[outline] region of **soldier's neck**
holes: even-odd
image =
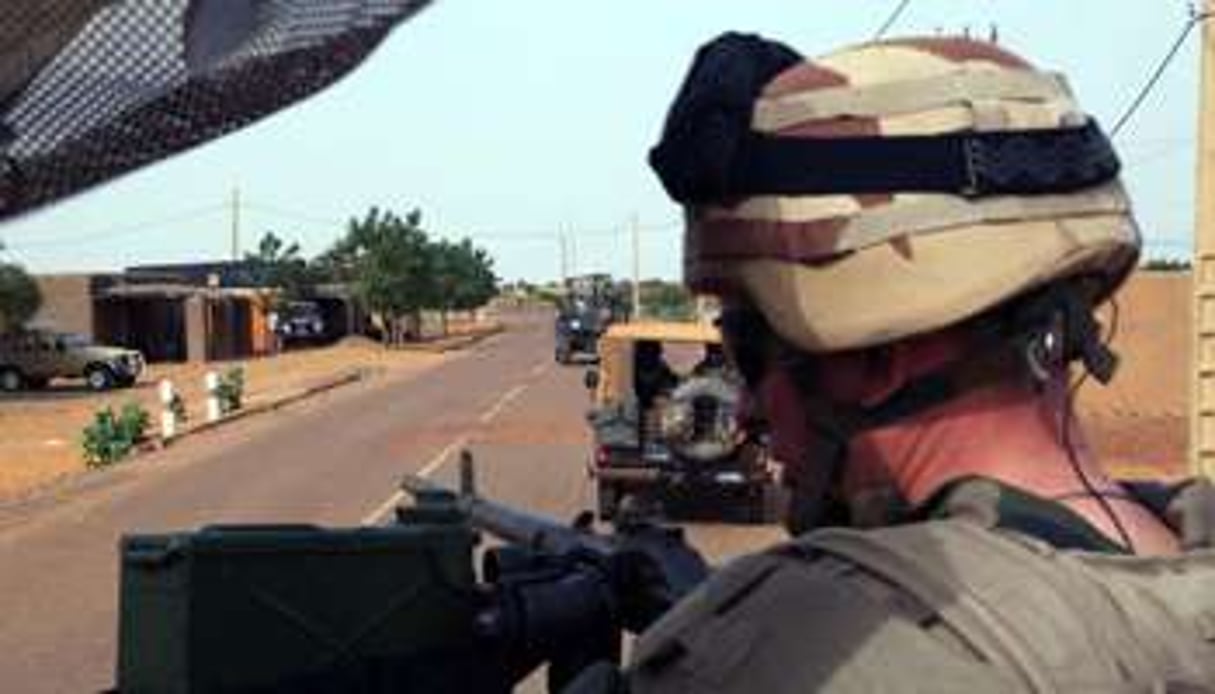
[[[1095,489],[1110,495],[1120,519],[1132,534],[1137,547],[1159,552],[1175,547],[1175,539],[1157,519],[1140,506],[1122,498],[1122,488],[1097,464],[1078,423],[1073,420],[1065,432],[1073,452],[1070,457],[1064,438],[1065,395],[1060,387],[1044,393],[1014,383],[973,391],[939,407],[899,423],[855,437],[850,452],[846,486],[852,491],[892,484],[912,505],[923,502],[949,482],[971,476],[987,477],[1048,499],[1059,499],[1115,541],[1119,539],[1118,531],[1100,504],[1086,494],[1077,466]]]

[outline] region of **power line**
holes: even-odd
[[[1164,58],[1157,66],[1146,83],[1110,130],[1111,137],[1116,136],[1129,121],[1155,88],[1183,46],[1195,27],[1210,16],[1205,12],[1198,12],[1191,10],[1191,15]]]
[[[274,217],[289,219],[317,224],[345,226],[349,221],[332,217],[328,217],[301,212],[274,205],[253,201],[246,200],[243,204],[245,208],[264,213]]]
[[[168,225],[215,215],[227,209],[225,205],[211,205],[205,207],[197,208],[172,215],[111,228],[80,235],[44,238],[29,242],[13,242],[14,250],[48,248],[89,243],[127,237]]]
[[[901,0],[901,1],[886,20],[877,31],[874,37],[874,41],[882,39],[885,35],[895,24],[909,5],[911,0]]]
[[[551,241],[561,236],[562,232],[533,229],[519,230],[498,229],[473,231],[465,234],[471,238],[484,242],[528,242]],[[244,207],[271,216],[317,224],[345,226],[354,217],[344,220],[290,208],[281,205],[246,200]],[[622,222],[620,225],[593,227],[567,230],[565,234],[576,238],[613,237],[623,237],[629,234],[628,224]],[[651,233],[666,231],[683,226],[682,219],[658,223],[642,224],[638,228],[643,232]]]

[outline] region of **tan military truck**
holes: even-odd
[[[24,389],[37,389],[45,387],[55,378],[82,378],[90,389],[97,391],[134,385],[145,366],[143,355],[135,350],[93,344],[89,339],[82,336],[41,330],[24,330],[0,335],[0,391],[12,392]]]
[[[611,520],[626,497],[658,504],[668,516],[765,523],[781,501],[762,437],[738,421],[741,392],[739,377],[725,360],[719,331],[710,324],[649,321],[613,325],[599,338],[599,366],[585,375],[592,402],[587,418],[592,430],[594,450],[588,473],[596,481],[599,517]]]

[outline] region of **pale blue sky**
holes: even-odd
[[[246,248],[267,229],[301,242],[308,253],[320,251],[342,232],[342,221],[374,204],[402,211],[418,206],[431,233],[473,238],[493,252],[503,278],[549,279],[559,274],[558,230],[576,233],[576,270],[630,273],[631,243],[621,232],[634,212],[643,222],[643,274],[678,277],[680,246],[678,215],[644,162],[671,98],[697,46],[725,30],[757,31],[812,55],[870,37],[896,4],[895,0],[619,0],[604,2],[560,0],[438,0],[434,7],[399,29],[360,70],[325,94],[244,132],[140,172],[58,207],[0,228],[9,256],[38,271],[110,270],[137,263],[201,260],[227,256],[229,243],[228,198],[238,184],[245,200],[241,222]],[[924,34],[1000,25],[1001,42],[1043,66],[1067,72],[1085,107],[1109,128],[1179,32],[1189,15],[1183,0],[914,0],[891,34]],[[1187,254],[1191,228],[1198,32],[1118,142],[1152,254]]]

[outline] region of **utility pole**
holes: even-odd
[[[560,252],[560,272],[561,282],[563,287],[569,275],[568,268],[568,259],[567,236],[563,227],[558,233],[558,237]]]
[[[231,204],[232,206],[231,213],[231,258],[233,262],[239,262],[240,258],[240,227],[241,221],[240,216],[241,210],[240,191],[238,186],[233,188]]]
[[[630,223],[632,242],[633,259],[632,268],[632,315],[634,320],[640,319],[642,310],[641,297],[641,259],[640,226],[638,216],[634,213]]]
[[[1204,0],[1199,10],[1202,14],[1202,29],[1199,125],[1197,167],[1196,214],[1194,253],[1191,272],[1193,292],[1192,319],[1190,463],[1192,473],[1215,477],[1215,32],[1215,26],[1206,19],[1215,7],[1213,0]]]
[[[575,277],[579,274],[577,255],[577,237],[576,233],[571,231],[569,236],[570,274]]]

